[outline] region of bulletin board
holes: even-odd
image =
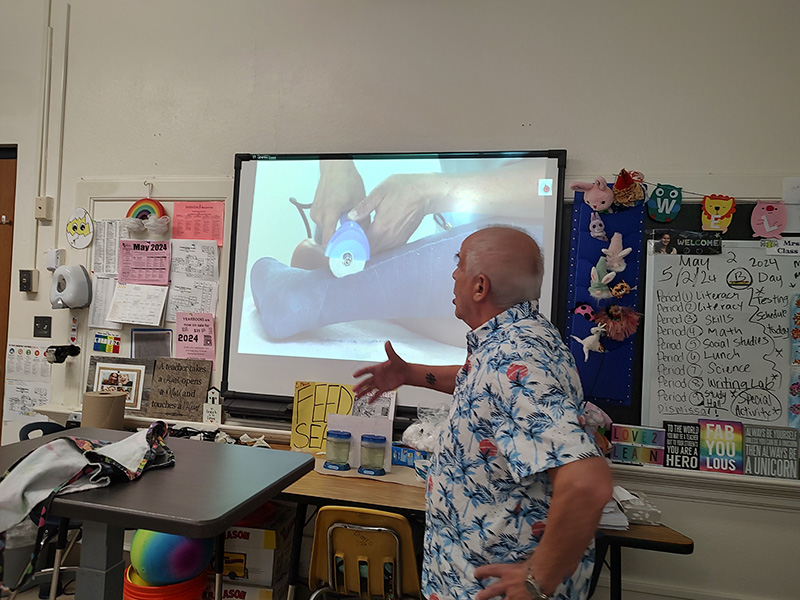
[[[232,178],[210,178],[189,180],[144,180],[106,180],[86,179],[78,182],[76,192],[76,206],[85,208],[93,219],[95,230],[93,243],[82,252],[83,257],[78,259],[90,272],[93,285],[93,306],[78,317],[79,345],[88,351],[80,354],[81,367],[88,380],[94,365],[99,362],[128,361],[139,364],[143,361],[131,358],[131,332],[135,330],[138,335],[149,330],[162,334],[171,345],[171,356],[175,357],[176,323],[163,317],[159,325],[146,325],[131,323],[119,324],[115,327],[91,327],[90,323],[93,319],[91,312],[99,295],[105,293],[104,286],[114,286],[113,277],[102,276],[91,267],[98,264],[97,252],[113,255],[114,247],[100,248],[100,244],[112,245],[118,241],[103,229],[113,226],[114,221],[125,218],[130,208],[138,201],[149,198],[158,202],[172,219],[177,203],[222,203],[227,207],[232,187]],[[156,233],[147,230],[127,234],[128,239],[152,242],[170,242],[173,238],[173,220],[165,233]],[[217,248],[219,269],[217,277],[219,288],[224,290],[227,280],[228,249],[224,242]],[[96,340],[105,336],[110,340],[119,339],[119,346],[113,354],[97,350]],[[218,319],[225,311],[225,294],[221,293],[214,310]],[[216,343],[215,364],[221,365],[221,344]],[[222,232],[228,230],[229,216],[225,210]],[[212,386],[219,386],[219,377],[216,371],[212,373]],[[215,331],[223,331],[224,325],[217,321]],[[145,408],[149,387],[145,392]],[[152,381],[152,375],[146,382]]]
[[[608,341],[604,353],[590,352],[586,360],[581,344],[574,338],[585,339],[594,324],[574,311],[584,300],[590,277],[585,272],[590,262],[598,260],[600,248],[610,245],[590,238],[588,234],[589,219],[581,192],[575,192],[572,237],[565,255],[571,261],[562,267],[570,273],[565,310],[567,323],[565,339],[574,355],[587,399],[602,408],[615,423],[638,424],[661,427],[664,420],[695,422],[700,418],[732,419],[748,423],[743,400],[734,409],[732,397],[726,401],[727,409],[702,411],[677,419],[675,414],[658,414],[658,348],[659,338],[658,317],[662,307],[653,299],[655,293],[667,284],[656,279],[668,261],[680,263],[678,256],[653,256],[648,246],[657,230],[700,231],[702,207],[698,198],[684,199],[680,212],[668,223],[654,221],[644,212],[638,238],[630,233],[624,234],[624,247],[632,247],[631,259],[621,276],[638,288],[638,299],[633,300],[634,292],[625,297],[626,305],[636,309],[641,317],[638,330],[621,351],[619,342]],[[755,177],[727,178],[687,177],[688,187],[695,189],[724,190],[736,197],[736,213],[727,232],[720,236],[723,244],[733,249],[737,243],[745,250],[737,256],[744,261],[757,260],[747,248],[760,244],[754,240],[751,218],[757,199],[780,199],[780,178]],[[780,338],[782,366],[777,369],[781,387],[772,382],[770,394],[780,398],[781,414],[777,422],[754,419],[753,423],[785,426],[791,406],[787,388],[791,388],[794,374],[787,361],[790,333],[787,329],[789,316],[783,313],[784,322],[775,337]],[[780,260],[778,267],[783,275],[783,292],[785,296],[800,291],[790,287],[789,280],[797,281],[800,273],[793,260]],[[715,258],[708,264],[718,283],[724,279],[729,270]],[[618,223],[618,215],[603,216],[608,231],[623,230],[627,227]],[[792,228],[788,228],[783,237],[798,240],[796,212]],[[595,312],[611,300],[590,303]],[[757,364],[764,366],[772,358],[759,355]],[[629,389],[629,396],[617,393],[623,385]],[[747,317],[737,314],[729,317],[738,321]],[[770,277],[763,272],[752,274],[756,277]],[[648,193],[656,187],[651,182]],[[752,398],[748,404],[760,402]],[[636,273],[630,270],[636,264]],[[669,310],[682,310],[674,306]]]

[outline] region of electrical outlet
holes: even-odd
[[[48,316],[35,316],[34,320],[33,337],[48,338],[51,338],[52,322],[52,317]]]
[[[34,269],[21,269],[19,272],[19,288],[21,292],[29,292],[34,293],[38,292],[39,276],[38,270]]]

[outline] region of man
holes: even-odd
[[[507,227],[489,227],[466,237],[457,256],[458,265],[453,274],[455,315],[473,328],[467,335],[468,354],[464,366],[429,366],[405,363],[386,343],[388,361],[356,371],[355,376],[368,376],[354,387],[357,396],[368,398],[406,383],[454,394],[454,401],[431,464],[428,481],[423,594],[430,600],[486,600],[499,595],[511,600],[555,598],[575,600],[587,598],[594,556],[593,536],[612,487],[610,470],[592,440],[580,426],[582,392],[573,359],[557,331],[537,310],[544,265],[537,243],[524,232]]]

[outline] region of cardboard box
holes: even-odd
[[[231,599],[242,600],[285,600],[288,590],[288,580],[286,577],[274,588],[263,586],[257,586],[235,581],[224,580],[222,586],[222,599],[227,600]],[[210,579],[203,593],[203,600],[214,600],[215,583],[214,579]]]
[[[413,468],[415,460],[419,459],[428,460],[430,457],[428,452],[415,449],[398,442],[393,442],[392,447],[392,464],[397,465],[409,466]]]
[[[242,527],[233,527],[226,530],[225,553],[223,572],[227,580],[240,582],[248,585],[273,586],[274,581],[279,581],[288,574],[288,567],[294,523],[295,509],[291,504],[276,504],[277,510],[271,520],[264,528]]]

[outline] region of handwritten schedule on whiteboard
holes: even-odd
[[[659,427],[663,421],[695,422],[699,419],[726,419],[751,424],[786,425],[790,366],[790,299],[800,293],[800,256],[768,255],[759,242],[725,241],[720,255],[648,255],[642,423]]]

